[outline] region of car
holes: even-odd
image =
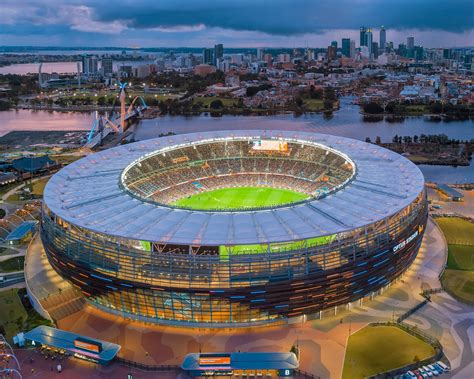
[[[438,361],[437,364],[442,368],[444,372],[446,372],[450,371],[450,367],[446,365],[446,364],[441,361]]]
[[[415,374],[417,379],[423,379],[423,377],[419,371],[417,370],[415,370],[414,373]]]
[[[416,379],[417,377],[412,371],[408,371],[405,375],[405,377],[407,377],[411,379]]]
[[[431,364],[429,365],[428,366],[428,367],[432,373],[436,376],[438,376],[440,373],[437,368],[434,368],[436,367],[432,364]]]
[[[424,366],[422,367],[424,371],[428,376],[429,377],[433,377],[433,373],[431,371],[427,366]]]
[[[435,368],[439,373],[440,374],[444,373],[444,369],[437,363],[434,363],[433,365]]]

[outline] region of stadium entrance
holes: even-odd
[[[239,378],[268,378],[291,377],[299,366],[299,363],[294,353],[278,352],[239,352],[237,353],[192,353],[187,355],[182,363],[181,368],[191,376],[197,378],[213,377],[214,378],[228,377]]]

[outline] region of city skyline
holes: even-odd
[[[446,3],[438,1],[387,1],[381,9],[380,2],[375,0],[359,1],[342,0],[337,2],[321,1],[316,4],[303,0],[290,3],[286,1],[265,2],[233,1],[222,3],[214,1],[189,1],[179,6],[160,1],[152,2],[143,0],[131,2],[125,0],[115,1],[113,7],[94,1],[67,1],[60,4],[49,0],[27,0],[20,5],[16,2],[8,0],[3,4],[3,17],[1,21],[0,45],[57,46],[113,46],[136,47],[209,47],[222,43],[227,47],[326,47],[333,40],[348,38],[358,41],[359,26],[366,25],[374,30],[374,41],[378,42],[380,29],[383,24],[387,30],[387,42],[405,43],[408,36],[414,36],[417,44],[427,47],[464,47],[472,45],[474,34],[473,6],[471,2],[463,0]]]

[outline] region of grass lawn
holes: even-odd
[[[0,272],[5,273],[18,271],[22,271],[24,268],[24,257],[22,256],[20,257],[14,257],[0,262]]]
[[[449,244],[448,247],[448,264],[447,266],[449,269],[460,270],[474,271],[474,246],[465,245],[461,245]]]
[[[430,345],[398,328],[393,326],[368,326],[350,336],[345,358],[342,378],[347,379],[353,379],[362,378],[380,373],[406,365],[414,362],[416,356],[420,361],[434,355],[435,351]]]
[[[27,317],[27,313],[24,308],[17,294],[17,289],[11,289],[9,290],[5,290],[0,292],[0,325],[5,329],[6,333],[6,338],[10,339],[17,333],[20,328],[17,321],[21,316],[22,320],[21,325]]]
[[[426,113],[426,107],[422,105],[408,105],[406,108],[408,114],[413,114],[413,115],[417,114],[421,114],[419,115]]]
[[[39,180],[35,181],[30,185],[29,181],[25,186],[24,188],[28,187],[32,189],[31,193],[37,197],[42,197],[43,195],[46,184],[49,181],[50,177],[46,177],[48,178],[37,179]],[[21,200],[19,191],[23,191],[22,190],[21,188],[20,190],[9,196],[7,200],[8,202],[12,202],[19,201]]]
[[[226,107],[232,106],[234,105],[238,105],[238,99],[219,97],[197,97],[193,99],[193,104],[197,104],[202,103],[203,108],[204,107],[209,107],[211,102],[215,100],[221,100],[225,108]]]
[[[441,279],[443,284],[443,288],[449,293],[461,301],[469,304],[474,305],[474,271],[455,270],[451,269],[446,269],[443,274]]]
[[[448,244],[474,245],[474,224],[467,221],[463,219],[455,217],[444,217],[442,218],[437,218],[436,221],[443,231],[446,238]]]
[[[439,218],[435,220],[442,229],[448,244],[448,253],[447,268],[441,277],[442,287],[454,297],[463,302],[474,305],[474,224],[460,218]]]
[[[185,198],[178,200],[174,204],[180,206],[195,209],[205,210],[214,209],[228,209],[251,208],[284,204],[306,199],[308,195],[289,190],[261,187],[241,187],[239,188],[225,188],[204,192]]]
[[[322,111],[324,108],[324,101],[320,99],[305,99],[304,102],[305,107],[308,111],[315,112]]]
[[[84,156],[74,155],[54,155],[50,157],[57,162],[64,164],[69,164],[83,157]]]

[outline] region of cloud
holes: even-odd
[[[326,46],[333,39],[348,36],[357,40],[357,30],[362,25],[377,27],[383,25],[387,26],[389,39],[397,43],[403,42],[408,32],[416,36],[417,42],[430,46],[444,46],[451,41],[451,46],[473,45],[471,38],[474,31],[474,2],[469,0],[238,0],[50,0],[2,0],[2,16],[0,20],[0,45],[22,43],[30,37],[31,43],[49,44],[54,43],[96,46],[102,44],[121,46],[125,45],[146,46],[209,46],[218,41],[230,46]]]
[[[474,28],[474,3],[470,0],[321,0],[274,0],[270,1],[260,0],[190,0],[183,2],[164,0],[149,1],[143,0],[122,0],[121,6],[111,7],[106,3],[97,3],[93,5],[98,19],[109,21],[125,19],[130,20],[130,26],[137,28],[167,28],[178,25],[192,26],[201,24],[210,27],[238,30],[258,31],[273,35],[295,35],[307,33],[318,33],[330,29],[355,29],[362,25],[376,26],[383,25],[393,29],[405,29],[412,28],[461,32]]]
[[[105,22],[97,21],[93,19],[93,9],[86,6],[61,6],[59,8],[58,15],[61,20],[67,20],[72,30],[78,30],[76,31],[109,34],[118,34],[127,29],[128,20],[116,20]]]
[[[173,26],[157,27],[147,29],[147,30],[152,31],[154,31],[166,33],[177,33],[192,32],[196,32],[201,31],[206,29],[206,26],[203,24],[199,24],[195,25],[177,25]]]

